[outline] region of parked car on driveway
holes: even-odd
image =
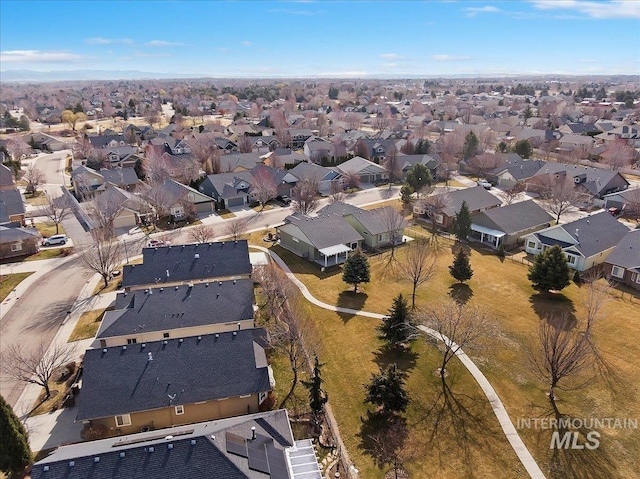
[[[490,190],[492,186],[490,182],[486,180],[480,180],[476,183],[479,185],[488,190],[489,188]]]
[[[156,247],[169,246],[172,244],[168,241],[164,241],[159,239],[150,239],[149,243],[148,244],[149,247]]]
[[[67,236],[63,234],[58,234],[60,235],[53,235],[47,238],[43,239],[42,244],[44,246],[62,245],[66,244],[67,240],[68,240]]]
[[[276,200],[282,203],[286,206],[287,206],[291,203],[291,199],[286,195],[281,195],[276,198]]]

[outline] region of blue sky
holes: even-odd
[[[191,74],[224,77],[361,77],[375,75],[391,77],[443,75],[544,74],[640,74],[640,1],[480,1],[234,1],[57,1],[1,0],[0,5],[0,70],[134,70],[148,72]]]

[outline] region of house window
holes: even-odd
[[[623,278],[624,276],[624,269],[617,266],[613,266],[612,269],[611,275],[618,278]]]
[[[129,414],[125,414],[123,415],[119,415],[115,416],[115,419],[116,427],[130,426],[131,424],[131,419]]]
[[[262,404],[267,397],[268,392],[263,392],[259,393],[259,404]]]
[[[640,275],[639,275],[636,273],[632,273],[631,277],[631,281],[634,282],[640,283]]]
[[[532,241],[528,241],[527,243],[527,247],[530,249],[537,249],[536,246],[536,242]]]
[[[127,338],[127,344],[136,344],[137,342],[136,338]]]
[[[353,250],[354,250],[358,247],[358,243],[357,242],[353,242],[350,244],[350,248]]]
[[[176,415],[180,415],[184,414],[184,406],[182,405],[177,405],[179,406],[175,406],[175,413]]]
[[[383,234],[379,234],[378,237],[378,241],[380,242],[384,240],[384,236]]]
[[[184,213],[183,208],[181,207],[173,207],[175,208],[171,208],[171,214],[176,218],[182,218]]]
[[[436,213],[435,218],[436,223],[438,223],[442,224],[443,222],[443,215],[441,214],[437,214]]]
[[[22,244],[20,243],[15,243],[11,245],[11,251],[15,252],[17,251],[21,251],[22,249]]]
[[[169,338],[170,335],[169,332],[164,332],[163,334],[163,338]]]
[[[567,254],[567,260],[570,265],[575,265],[576,263],[576,256],[569,254]]]

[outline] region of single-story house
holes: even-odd
[[[174,339],[170,338],[161,341],[86,350],[83,363],[82,385],[76,399],[77,419],[90,426],[104,426],[113,435],[125,435],[148,430],[182,425],[257,412],[274,385],[263,345],[269,339],[266,330],[259,328]]]
[[[292,175],[301,180],[306,179],[310,179],[318,182],[318,189],[321,194],[330,194],[333,184],[339,183],[341,175],[342,174],[334,169],[317,165],[313,163],[301,162],[289,171]]]
[[[174,287],[187,284],[250,278],[252,273],[252,268],[249,255],[248,244],[246,240],[232,241],[143,248],[143,263],[136,265],[124,265],[123,270],[122,286],[127,291],[142,289],[150,287]]]
[[[497,249],[502,245],[506,249],[518,246],[523,236],[536,231],[550,226],[554,218],[532,200],[528,200],[484,211],[473,216],[471,227],[472,233],[470,238]]]
[[[402,179],[405,180],[407,172],[416,164],[420,164],[428,168],[433,178],[438,179],[442,178],[444,173],[442,160],[440,159],[439,155],[435,154],[402,155],[398,154],[397,158],[401,167],[402,175]]]
[[[640,230],[636,229],[628,232],[622,239],[613,249],[604,262],[604,274],[610,280],[621,283],[640,291]]]
[[[347,259],[349,252],[358,248],[364,239],[341,215],[325,215],[314,217],[294,214],[285,217],[285,224],[275,228],[280,238],[280,246],[291,251],[297,255],[315,262],[325,267],[342,263]]]
[[[603,197],[604,203],[604,208],[608,209],[612,207],[617,207],[623,212],[632,215],[640,216],[640,188],[636,188],[632,189],[628,189],[624,191],[608,194]]]
[[[0,224],[15,223],[22,226],[26,223],[24,221],[25,217],[25,208],[22,195],[18,189],[7,189],[5,190],[0,190]]]
[[[509,157],[505,163],[489,172],[488,178],[493,181],[498,185],[504,188],[511,188],[518,184],[523,183],[536,174],[547,162],[537,159],[522,159],[516,154],[517,158]]]
[[[252,279],[240,279],[238,280],[193,284],[170,287],[158,287],[132,291],[117,294],[113,310],[106,311],[96,335],[97,347],[109,347],[163,340],[167,338],[180,338],[254,328],[254,292]]]
[[[249,204],[250,200],[250,195],[249,191],[252,185],[253,176],[250,171],[239,171],[232,173],[223,173],[208,175],[199,187],[200,192],[204,193],[214,199],[218,209],[223,209],[241,206]]]
[[[16,185],[13,170],[5,165],[0,163],[0,191],[7,190],[13,190],[17,188]],[[0,152],[0,160],[4,160],[4,152]]]
[[[541,191],[552,178],[558,179],[562,177],[572,178],[575,185],[575,188],[593,198],[601,199],[607,194],[620,191],[625,190],[629,187],[629,183],[619,172],[580,165],[575,165],[560,163],[548,162],[530,178],[526,182],[528,191]]]
[[[552,246],[557,245],[561,247],[567,258],[570,267],[581,272],[603,263],[611,252],[630,230],[607,212],[601,212],[596,214],[568,223],[547,228],[525,236],[525,248],[527,253],[537,255]]]
[[[390,206],[369,210],[365,210],[350,204],[339,201],[337,201],[321,209],[317,213],[318,216],[332,215],[337,215],[342,217],[362,236],[364,245],[368,248],[372,249],[388,245],[393,241],[397,244],[402,242],[404,230],[408,224],[402,215]]]
[[[437,227],[445,229],[451,228],[456,215],[459,212],[463,202],[466,202],[471,215],[476,214],[502,205],[502,201],[487,191],[481,186],[474,187],[461,189],[435,195],[423,199],[419,201],[414,205],[413,210],[414,215],[427,217],[434,221]]]
[[[299,180],[291,171],[273,167],[262,164],[259,164],[250,170],[252,177],[252,184],[253,188],[250,189],[250,195],[254,188],[261,185],[264,187],[265,183],[275,186],[276,196],[282,195],[291,196],[293,189]]]
[[[42,238],[37,229],[21,227],[16,223],[9,223],[4,225],[0,225],[0,259],[31,255],[38,252],[40,243]]]
[[[33,465],[30,475],[34,479],[66,478],[71,479],[143,479],[182,478],[215,479],[225,478],[260,479],[323,479],[313,445],[309,439],[295,441],[286,409],[276,410],[193,424],[188,426],[178,426],[141,433],[62,446]]]
[[[168,179],[163,183],[156,185],[144,193],[143,197],[150,199],[154,198],[156,199],[161,198],[163,203],[167,208],[173,219],[177,221],[182,220],[189,216],[190,210],[192,214],[213,212],[215,209],[215,201],[210,197],[195,189],[171,179]],[[151,205],[157,202],[150,200]]]
[[[74,195],[80,200],[89,198],[102,191],[105,184],[109,183],[127,191],[134,191],[141,183],[134,169],[129,167],[125,168],[118,167],[111,169],[101,169],[98,171],[83,165],[76,168],[71,172],[71,180],[74,190]]]
[[[386,179],[388,176],[387,170],[382,166],[359,156],[357,156],[332,168],[343,174],[355,173],[359,175],[362,183],[372,183]]]

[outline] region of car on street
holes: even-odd
[[[490,182],[486,180],[480,180],[476,183],[479,185],[488,190],[489,188],[490,190],[492,186]]]
[[[66,235],[62,234],[57,234],[59,235],[53,235],[49,237],[42,240],[42,246],[65,245],[68,239]]]
[[[286,195],[281,195],[279,196],[275,199],[284,205],[284,206],[288,206],[291,202],[291,199]]]
[[[158,239],[150,239],[148,245],[150,247],[156,247],[169,246],[172,244],[168,241],[166,241]]]

